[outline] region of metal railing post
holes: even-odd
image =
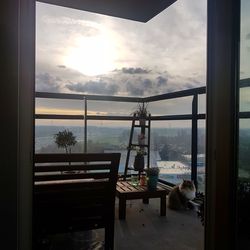
[[[198,117],[197,119],[198,111],[198,96],[196,93],[193,97],[192,106],[192,129],[191,154],[192,155],[191,162],[191,178],[194,182],[196,189],[198,188],[197,184],[197,162],[198,144]]]
[[[87,149],[87,98],[85,95],[84,100],[84,152],[85,154],[88,150]]]

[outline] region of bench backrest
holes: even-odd
[[[120,154],[114,153],[109,154],[105,153],[98,154],[94,153],[88,153],[86,154],[36,154],[34,158],[34,217],[36,233],[55,233],[81,230],[105,227],[105,224],[114,217],[114,212],[115,194],[118,171]]]

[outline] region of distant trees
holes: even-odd
[[[179,161],[186,162],[186,160],[184,156],[183,157],[183,153],[182,149],[174,147],[166,143],[162,148],[159,153],[161,157],[162,160],[169,161]]]
[[[170,158],[169,159],[170,147],[167,145],[169,144],[165,144],[159,153],[162,160],[168,161]]]

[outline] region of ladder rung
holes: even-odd
[[[148,145],[146,144],[131,144],[131,146],[135,146],[144,147],[148,147]]]
[[[132,170],[140,172],[144,172],[144,170],[136,170],[132,167],[129,167],[126,169],[131,170]]]
[[[134,127],[141,127],[139,128],[143,127],[148,128],[150,127],[147,125],[134,125]]]

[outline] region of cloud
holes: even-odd
[[[67,67],[64,65],[57,65],[58,68],[66,69]]]
[[[125,67],[121,69],[122,73],[129,74],[148,74],[150,71],[139,67],[135,68],[132,67],[126,68]]]
[[[130,82],[127,82],[126,87],[126,89],[129,94],[129,95],[136,96],[143,96],[144,94],[144,89],[140,87],[142,86],[140,86],[136,85]]]
[[[249,32],[246,36],[246,40],[250,40],[250,34]]]
[[[156,93],[156,92],[158,93],[156,86],[156,82],[148,78],[137,77],[129,80],[126,83],[126,90],[129,96],[148,96]]]
[[[168,85],[167,84],[168,79],[167,78],[162,76],[158,76],[156,79],[157,83],[157,87],[160,87]]]
[[[60,92],[61,84],[61,78],[52,76],[48,73],[44,72],[46,73],[40,73],[36,75],[36,91],[47,92]]]
[[[186,83],[184,86],[186,87],[183,89],[188,89],[197,88],[198,87],[197,84],[193,83]]]
[[[52,26],[56,25],[60,27],[60,26],[64,26],[64,27],[69,26],[70,26],[70,29],[67,27],[68,31],[67,33],[68,33],[73,30],[75,32],[80,33],[85,36],[89,37],[98,35],[100,33],[100,29],[101,29],[99,24],[95,22],[91,21],[84,20],[75,18],[76,17],[64,17],[66,16],[57,17],[45,15],[41,18],[44,23],[49,25]]]
[[[75,92],[79,92],[88,94],[92,94],[113,95],[117,93],[119,89],[119,86],[115,84],[110,84],[106,82],[100,81],[89,81],[85,83],[67,84],[66,87],[70,90]]]
[[[150,88],[152,88],[152,84],[153,85],[151,80],[149,79],[144,79],[142,82],[142,86],[147,89]]]

